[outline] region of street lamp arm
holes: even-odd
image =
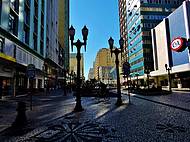
[[[78,38],[77,42],[74,42],[71,44],[77,47],[80,46],[81,47],[87,44],[85,43],[87,42],[81,42]]]

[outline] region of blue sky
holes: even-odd
[[[115,45],[118,46],[118,41],[120,36],[119,33],[119,23],[118,4],[118,0],[70,0],[70,24],[71,26],[72,24],[75,29],[76,34],[75,35],[75,42],[78,38],[82,40],[82,35],[81,30],[85,24],[89,30],[89,34],[87,44],[87,49],[86,53],[83,48],[80,52],[84,53],[84,62],[85,76],[87,80],[89,69],[89,68],[93,66],[93,62],[99,49],[104,48],[108,48],[108,40],[111,35],[114,40],[115,40]]]

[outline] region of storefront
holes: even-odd
[[[27,46],[16,39],[15,38],[13,43],[13,39],[9,37],[10,35],[2,34],[4,35],[0,35],[0,95],[6,96],[9,95],[14,96],[22,94],[26,94],[28,91],[29,85],[29,81],[27,77],[26,72],[28,64],[32,64],[35,65],[36,71],[37,69],[36,75],[33,81],[33,87],[37,90],[44,87],[44,76],[42,72],[44,63],[44,58],[40,55],[35,52]]]
[[[14,75],[15,69],[14,67],[15,63],[15,59],[9,56],[5,55],[2,53],[0,53],[0,63],[1,61],[0,68],[0,96],[5,96],[9,95],[9,96],[14,94]]]

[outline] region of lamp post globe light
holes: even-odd
[[[88,34],[88,30],[86,26],[84,26],[82,30],[83,41],[82,43],[79,39],[75,42],[74,43],[75,30],[72,25],[69,29],[69,33],[71,44],[72,51],[73,51],[73,47],[74,45],[77,49],[77,56],[76,54],[77,62],[77,78],[76,82],[77,80],[76,93],[76,104],[74,110],[75,111],[77,112],[85,110],[82,107],[81,102],[80,87],[81,87],[80,76],[80,63],[81,57],[80,50],[82,46],[84,46],[86,52],[86,46],[87,42],[86,44]]]
[[[121,92],[120,78],[119,73],[119,61],[118,56],[120,52],[122,55],[124,42],[123,38],[120,38],[119,42],[120,46],[120,48],[114,48],[113,50],[114,42],[114,41],[112,37],[110,37],[110,39],[108,41],[110,47],[111,57],[114,52],[115,55],[115,59],[116,57],[115,62],[116,66],[117,82],[117,100],[116,105],[118,106],[122,105]]]
[[[165,68],[168,73],[168,81],[169,91],[171,92],[172,91],[171,88],[171,75],[170,70],[171,72],[171,67],[168,67],[167,63],[166,65],[165,63]]]

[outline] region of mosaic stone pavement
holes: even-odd
[[[151,102],[137,98],[131,97],[131,102],[130,106],[127,101],[127,96],[123,96],[122,99],[126,101],[124,101],[124,105],[117,107],[113,104],[117,101],[115,98],[104,99],[104,98],[99,99],[95,98],[82,98],[83,102],[84,111],[79,113],[70,112],[65,115],[52,120],[44,125],[37,127],[33,130],[22,136],[13,137],[4,141],[21,142],[77,142],[190,142],[190,112]]]
[[[38,128],[21,137],[10,139],[10,141],[25,142],[42,142],[40,141],[47,142],[55,142],[53,141],[60,142],[107,142],[118,141],[119,137],[115,135],[116,130],[109,125],[106,125],[95,120],[82,121],[78,120],[75,115],[71,114],[65,116],[55,120],[55,121],[50,123],[43,127]]]

